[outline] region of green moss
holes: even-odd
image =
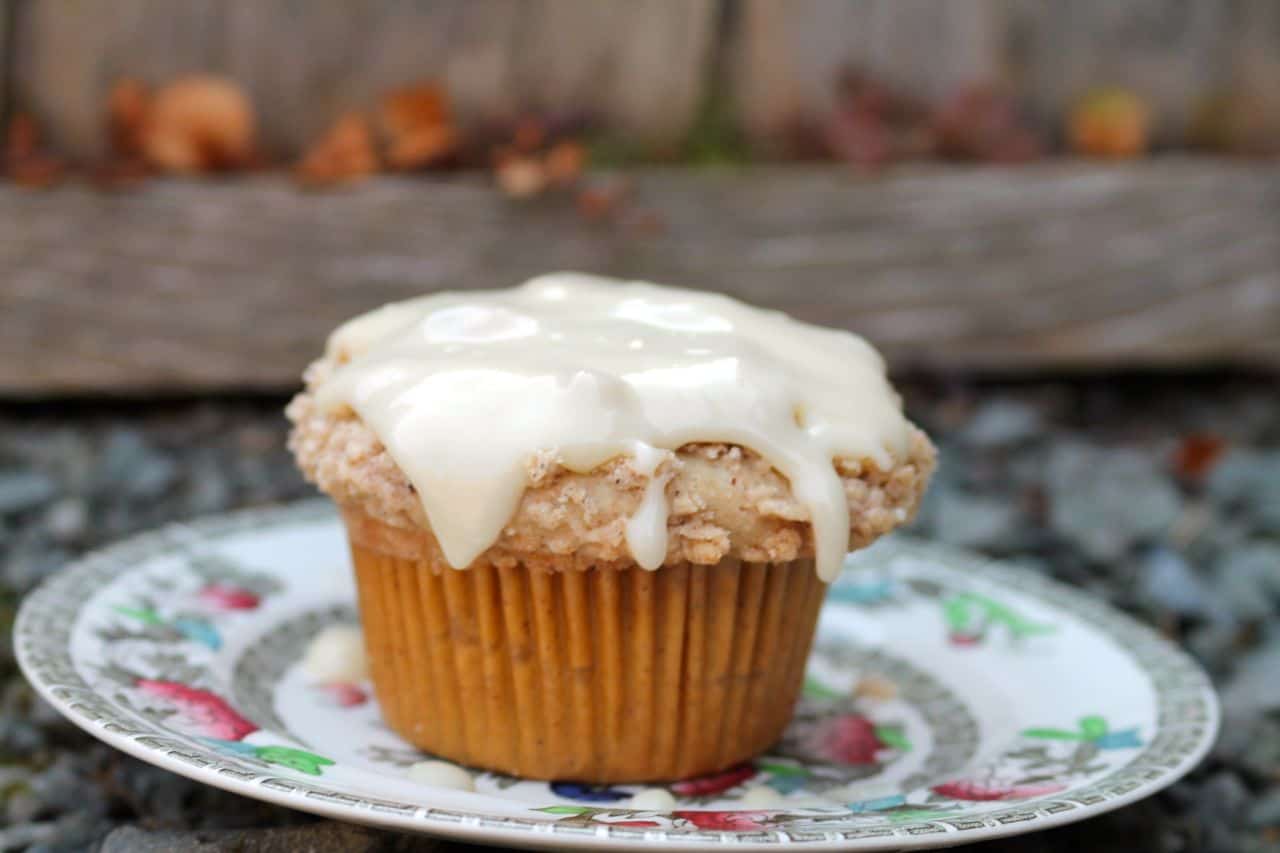
[[[723,87],[713,87],[704,100],[694,121],[681,147],[681,160],[694,166],[742,166],[749,161],[751,152],[745,136],[734,115],[732,99]]]

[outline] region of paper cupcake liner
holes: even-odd
[[[392,529],[361,514],[346,512],[374,688],[388,726],[421,749],[451,761],[523,777],[604,783],[680,779],[725,769],[765,750],[779,738],[797,699],[824,589],[810,560],[770,565],[727,560],[713,567],[683,564],[653,570],[607,568],[548,570],[545,559],[536,565],[479,563],[461,572],[442,565],[430,534]]]

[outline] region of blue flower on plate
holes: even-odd
[[[551,782],[550,787],[552,792],[559,796],[566,798],[584,802],[615,802],[629,798],[631,793],[613,787],[570,782]]]

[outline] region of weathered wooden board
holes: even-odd
[[[301,0],[39,0],[20,4],[15,20],[17,99],[40,115],[63,148],[87,156],[101,148],[104,97],[114,79],[130,75],[158,83],[192,70],[225,73],[243,84],[256,103],[265,140],[282,155],[298,151],[344,110],[373,104],[389,88],[428,79],[442,80],[464,114],[498,114],[517,107],[589,111],[648,142],[671,142],[688,126],[702,96],[716,17],[715,0],[630,0],[626,3],[585,3],[578,0],[456,0],[312,2]]]
[[[0,116],[6,116],[9,91],[9,82],[8,77],[10,66],[8,59],[9,39],[10,31],[9,29],[13,0],[0,0]]]
[[[571,268],[714,288],[818,322],[856,329],[881,346],[896,367],[1014,370],[1222,363],[1280,365],[1280,167],[1172,159],[1116,168],[1061,164],[1010,170],[917,170],[869,179],[838,168],[773,168],[744,173],[654,170],[635,173],[640,200],[667,222],[665,232],[645,233],[585,223],[563,198],[517,203],[501,197],[483,179],[381,179],[340,194],[308,195],[275,178],[223,183],[156,182],[137,194],[103,195],[77,186],[39,193],[0,188],[0,391],[10,394],[288,388],[337,322],[382,302],[437,289],[503,286],[547,270]]]

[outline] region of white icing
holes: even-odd
[[[347,625],[332,625],[319,632],[308,644],[302,662],[303,670],[311,681],[322,683],[339,683],[360,681],[368,678],[369,673],[363,637],[359,626]]]
[[[767,807],[780,805],[784,803],[785,799],[779,792],[766,785],[754,785],[747,788],[740,797],[739,804],[745,807]]]
[[[429,523],[450,565],[464,568],[496,541],[528,484],[527,464],[535,452],[549,450],[570,470],[586,472],[615,456],[635,456],[638,468],[658,471],[651,449],[673,451],[692,441],[738,444],[757,452],[786,477],[813,525],[819,575],[832,580],[847,549],[849,520],[843,485],[831,462],[837,456],[868,458],[884,468],[906,451],[909,431],[878,354],[859,336],[799,322],[721,295],[572,273],[541,276],[513,290],[462,293],[446,292],[385,306],[344,324],[329,339],[328,354],[339,365],[316,391],[321,406],[350,406],[377,435],[418,492]],[[667,502],[658,473],[626,530],[628,546],[640,565],[656,567],[665,553]]]
[[[671,476],[670,470],[662,474],[658,473],[658,466],[672,455],[669,451],[658,450],[642,442],[636,442],[633,451],[635,468],[649,478],[640,506],[628,520],[625,529],[625,537],[630,552],[638,565],[647,570],[655,570],[661,566],[666,557],[668,541],[667,525],[669,508],[665,492],[665,487]]]
[[[434,787],[449,788],[466,791],[475,791],[475,784],[472,774],[460,766],[444,761],[431,760],[413,763],[407,771],[410,780],[417,783]]]
[[[630,798],[627,804],[630,809],[658,812],[670,812],[676,809],[677,800],[669,791],[659,788],[650,788],[639,791]]]

